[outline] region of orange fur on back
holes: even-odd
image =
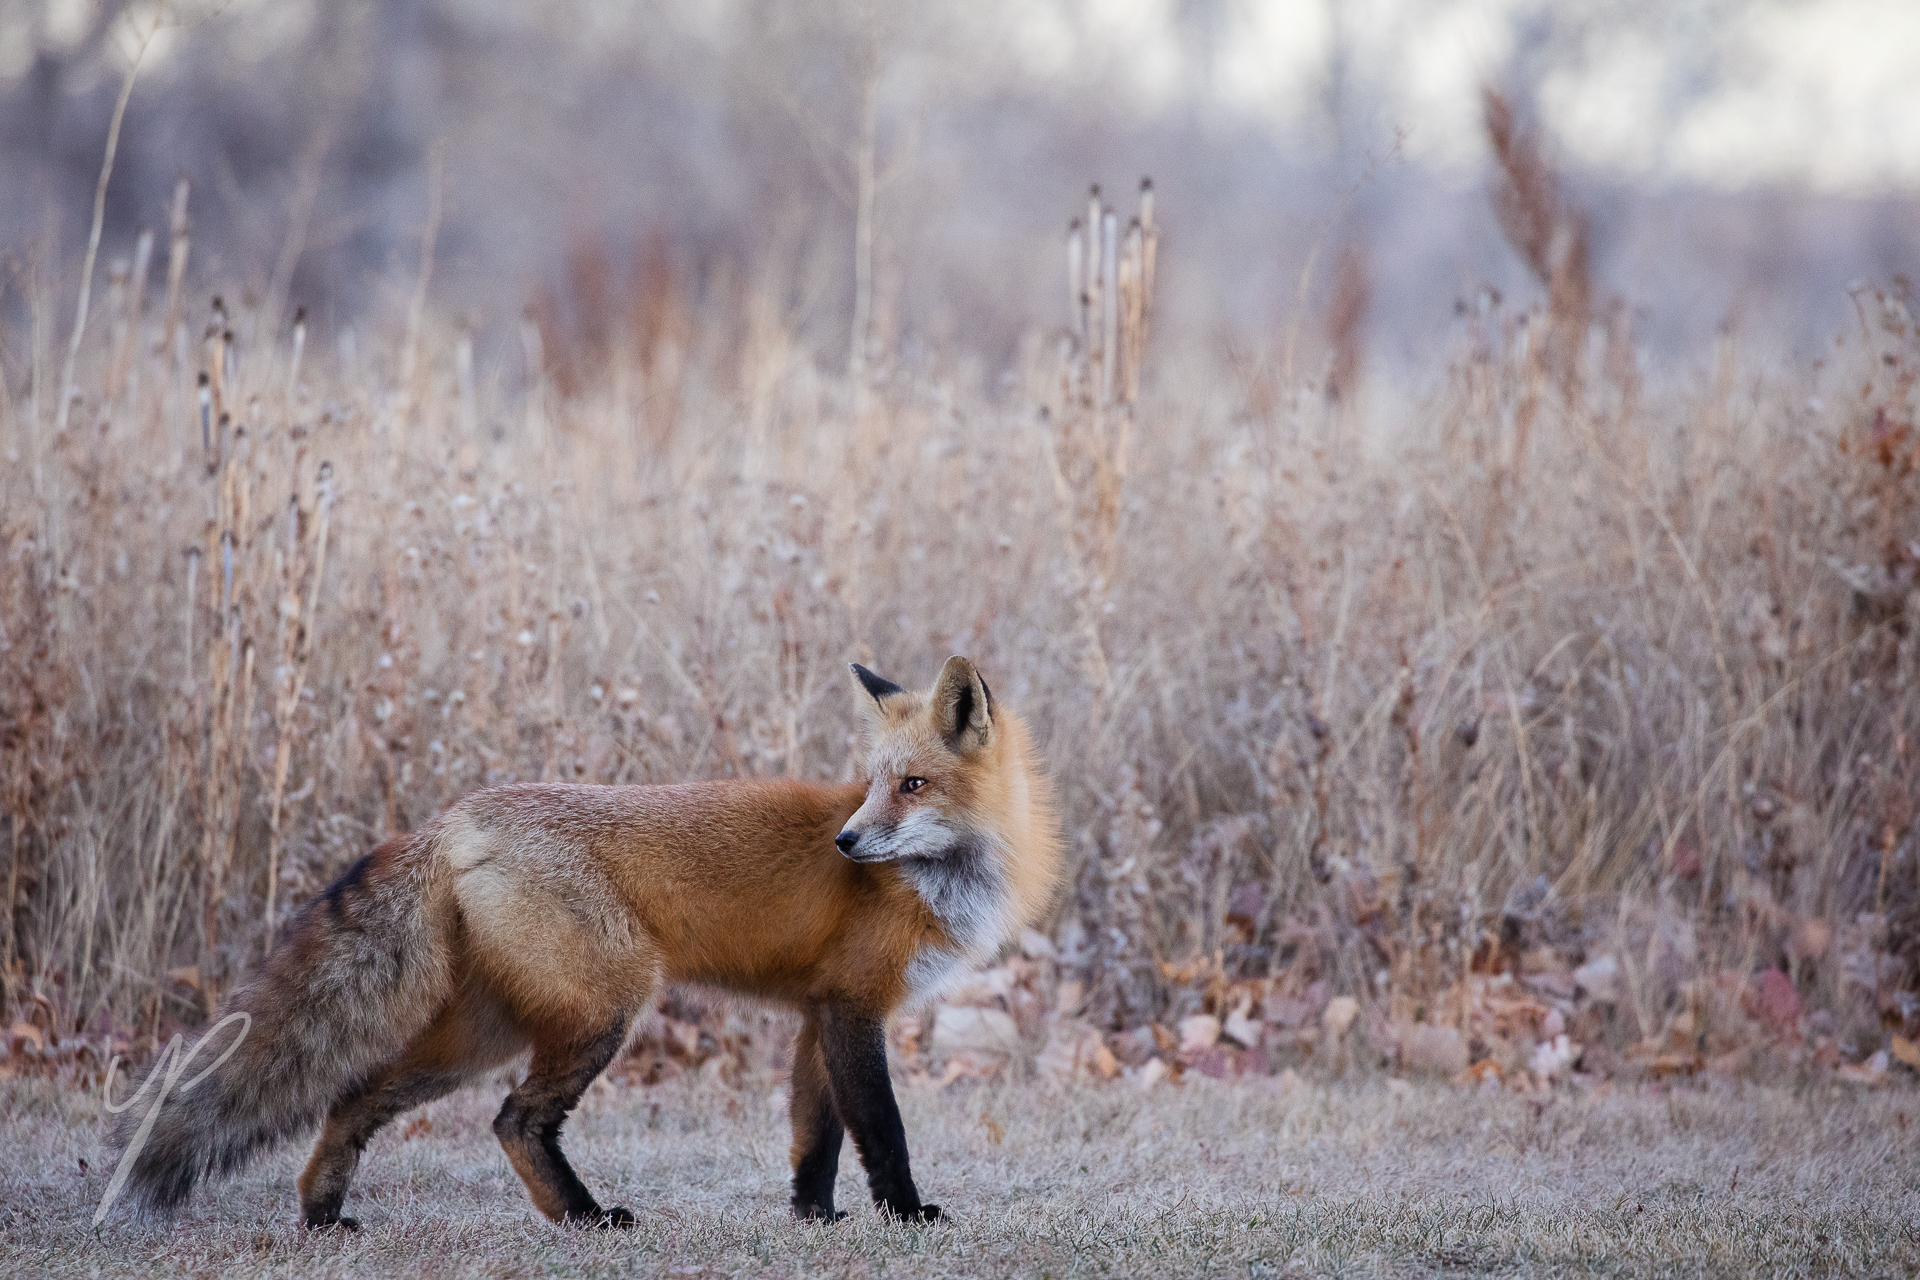
[[[832,999],[885,1015],[908,996],[907,968],[922,950],[955,947],[950,931],[894,863],[863,865],[840,855],[833,838],[861,805],[867,788],[771,779],[624,787],[565,784],[516,784],[474,794],[443,815],[433,839],[433,855],[450,870],[449,888],[465,927],[463,957],[529,1026],[592,1025],[643,1000],[664,981],[697,983],[796,1006]],[[1045,911],[1058,877],[1058,846],[1047,780],[1033,765],[1027,732],[1010,713],[1003,713],[994,759],[968,769],[955,806],[973,823],[997,836],[1009,888],[1008,937]]]

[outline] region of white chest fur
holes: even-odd
[[[940,994],[960,976],[967,967],[960,956],[941,948],[925,947],[909,962],[906,972],[908,992],[904,1003],[910,1007],[923,1004]]]
[[[925,947],[910,961],[906,975],[911,999],[923,1000],[935,994],[970,965],[988,960],[1015,928],[1012,899],[999,852],[986,838],[959,842],[938,856],[901,859],[900,866],[915,890],[941,922],[952,943],[952,948]]]
[[[1014,925],[1011,895],[999,853],[986,839],[959,842],[939,856],[904,858],[899,863],[916,892],[941,921],[950,938],[970,959],[983,960],[1010,936]]]

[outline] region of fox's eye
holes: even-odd
[[[924,777],[910,776],[903,779],[899,788],[901,793],[911,794],[916,792],[928,784]]]

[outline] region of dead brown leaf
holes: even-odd
[[[1760,973],[1753,981],[1751,1005],[1753,1013],[1776,1034],[1784,1034],[1792,1031],[1797,1026],[1801,1011],[1801,998],[1793,982],[1786,974],[1775,968],[1768,968]]]
[[[1920,1070],[1920,1047],[1902,1035],[1894,1034],[1890,1039],[1889,1047],[1894,1058],[1914,1070]]]
[[[1504,1074],[1501,1064],[1489,1058],[1484,1058],[1468,1067],[1460,1078],[1463,1083],[1483,1084],[1489,1081],[1497,1085],[1502,1082]]]
[[[1196,1055],[1212,1047],[1218,1042],[1221,1032],[1220,1020],[1210,1015],[1203,1014],[1182,1019],[1179,1024],[1179,1051],[1186,1056]]]

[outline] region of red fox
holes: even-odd
[[[230,1006],[252,1018],[240,1045],[190,1091],[163,1096],[142,1145],[139,1114],[122,1115],[115,1140],[132,1152],[128,1184],[149,1207],[173,1208],[206,1176],[234,1171],[255,1154],[326,1117],[316,1148],[298,1183],[305,1226],[357,1228],[340,1210],[368,1139],[391,1119],[531,1050],[529,1073],[507,1097],[492,1127],[539,1210],[554,1221],[617,1227],[635,1222],[626,1208],[603,1209],[570,1167],[558,1144],[562,1122],[624,1043],[632,1021],[665,982],[699,983],[794,1007],[805,1017],[794,1047],[791,1086],[793,1214],[835,1220],[834,1187],[843,1132],[851,1132],[876,1206],[904,1220],[940,1217],[915,1186],[885,1057],[884,1020],[990,954],[1046,909],[1058,876],[1059,841],[1049,785],[1021,720],[998,705],[971,662],[952,657],[924,696],[854,666],[867,734],[862,783],[836,787],[782,780],[736,780],[661,786],[509,785],[469,795],[415,833],[386,841],[313,901]]]

